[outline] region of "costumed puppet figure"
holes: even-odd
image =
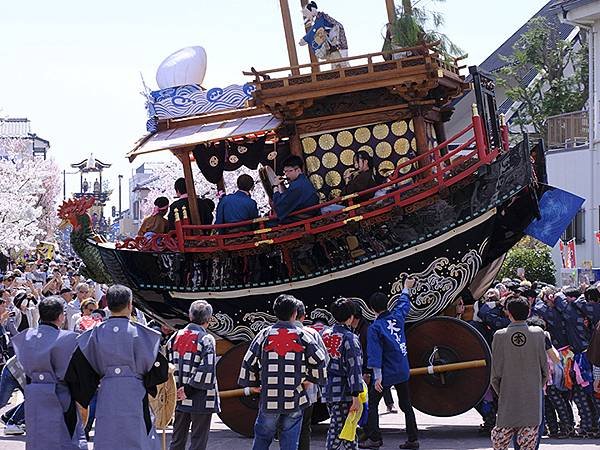
[[[312,0],[302,9],[305,25],[311,27],[307,33],[299,42],[300,45],[309,45],[314,54],[320,59],[327,61],[348,57],[348,47],[345,32],[343,25],[327,14],[319,11],[316,3]],[[348,62],[331,63],[331,69],[349,67]]]
[[[161,337],[160,333],[130,320],[133,308],[132,301],[132,291],[125,286],[113,285],[107,290],[106,298],[111,315],[106,321],[80,335],[77,340],[78,346],[72,358],[66,378],[74,398],[83,406],[87,408],[97,388],[96,421],[94,444],[95,450],[112,450],[116,449],[139,450],[157,450],[162,446],[155,432],[149,407],[148,394],[156,395],[156,386],[168,380],[168,361],[159,351]]]
[[[27,427],[27,450],[82,450],[87,448],[82,426],[78,419],[76,406],[65,380],[65,376],[71,357],[77,346],[75,332],[60,329],[65,319],[62,299],[58,297],[49,297],[41,300],[38,307],[41,321],[38,328],[30,328],[15,336],[12,340],[16,355],[29,381],[24,390],[25,400],[25,416]]]

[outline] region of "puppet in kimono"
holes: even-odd
[[[303,9],[303,14],[305,25],[310,27],[307,33],[299,43],[301,45],[309,45],[313,53],[320,59],[328,61],[344,58],[348,56],[348,48],[347,41],[343,25],[327,14],[319,11],[316,3],[312,0]],[[340,68],[350,66],[346,61],[339,63],[331,63],[332,69]]]
[[[212,413],[220,413],[220,408],[216,375],[216,365],[215,338],[206,331],[212,315],[212,306],[203,300],[197,300],[190,305],[189,314],[190,322],[186,327],[174,334],[167,344],[169,361],[175,366],[175,378],[178,389],[177,394],[177,403],[170,450],[185,450],[190,426],[192,423],[191,449],[198,450],[206,449],[210,429]]]
[[[56,297],[49,297],[41,300],[38,306],[41,321],[38,328],[26,330],[14,337],[12,341],[16,355],[23,367],[26,375],[30,381],[25,387],[25,418],[27,426],[27,450],[79,450],[88,449],[82,426],[78,419],[76,406],[64,378],[72,356],[77,346],[76,340],[77,334],[71,331],[60,330],[65,320],[62,298]]]
[[[159,450],[161,441],[157,438],[153,425],[148,402],[148,394],[155,395],[157,385],[166,381],[168,377],[168,361],[159,352],[161,334],[129,319],[133,310],[131,290],[125,286],[113,285],[107,291],[106,298],[111,315],[106,321],[82,334],[77,339],[78,347],[72,358],[67,379],[74,397],[82,406],[87,407],[97,389],[96,416],[96,424],[94,442],[94,450],[112,450],[116,449],[139,450]]]

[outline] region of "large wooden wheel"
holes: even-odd
[[[245,436],[252,437],[254,425],[258,412],[258,396],[252,396],[248,397],[230,398],[221,399],[221,412],[219,415],[224,424],[234,431]],[[249,346],[249,342],[245,342],[237,345],[228,350],[219,360],[216,367],[219,390],[224,391],[238,389],[238,378],[242,361],[245,354]]]
[[[491,367],[491,353],[487,343],[480,333],[466,322],[448,317],[434,317],[416,324],[407,331],[407,344],[410,368],[486,359],[487,366],[429,375],[411,376],[410,381],[411,400],[414,407],[424,413],[435,416],[448,417],[464,413],[481,401],[489,386]]]

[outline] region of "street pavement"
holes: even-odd
[[[462,415],[448,418],[433,417],[416,412],[420,433],[421,449],[451,450],[482,450],[491,448],[489,437],[478,434],[480,418],[476,411],[472,410]],[[228,429],[220,420],[218,416],[214,416],[211,429],[208,448],[212,450],[243,450],[251,448],[251,440],[240,436]],[[404,418],[401,412],[397,414],[381,414],[381,425],[383,430],[384,444],[383,450],[397,448],[398,444],[405,441],[405,435],[403,430]],[[600,446],[598,441],[586,440],[555,440],[544,438],[540,447],[544,450],[572,449],[579,450],[598,450]],[[3,435],[3,425],[0,424],[0,450],[25,450],[25,436],[18,436],[12,437]],[[325,449],[326,423],[316,426],[313,432],[312,449],[316,450]],[[167,432],[167,443],[170,439],[171,428]],[[279,449],[278,444],[274,443],[270,448]],[[89,450],[93,449],[93,445],[89,444]]]

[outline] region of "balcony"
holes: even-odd
[[[547,129],[546,144],[548,149],[569,149],[586,146],[589,140],[588,111],[578,111],[549,117],[547,120]]]

